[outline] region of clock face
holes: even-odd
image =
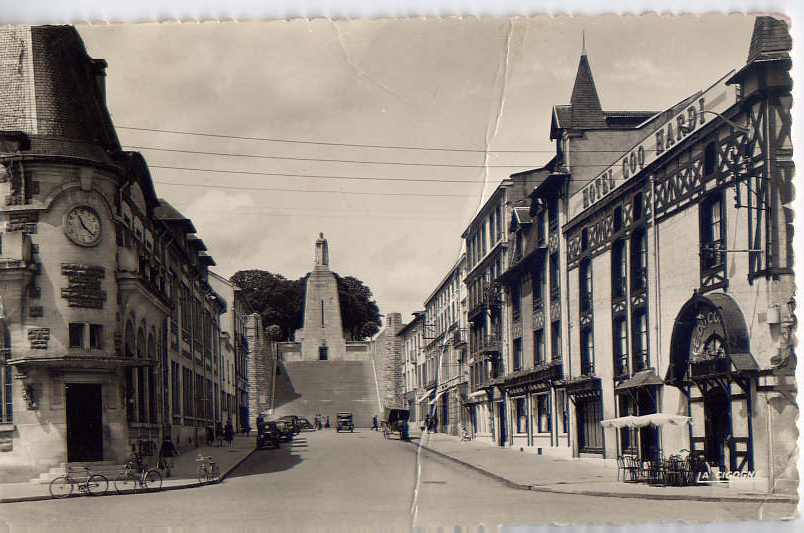
[[[99,242],[101,235],[101,224],[100,219],[96,211],[92,208],[88,206],[78,206],[69,211],[65,220],[64,230],[66,235],[75,243],[82,246],[93,246]]]

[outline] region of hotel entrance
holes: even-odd
[[[67,462],[90,461],[98,461],[103,459],[102,393],[101,384],[96,384],[67,383],[65,387],[67,439]]]

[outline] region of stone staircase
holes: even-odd
[[[312,423],[317,413],[330,417],[331,426],[335,426],[337,412],[347,411],[353,413],[353,420],[356,427],[370,427],[373,415],[381,415],[378,404],[376,384],[371,362],[367,361],[293,361],[285,362],[280,365],[280,374],[276,376],[275,390],[274,417],[292,414],[307,417]]]
[[[47,472],[40,473],[38,477],[29,480],[30,483],[39,484],[48,484],[55,478],[65,475],[68,468],[75,469],[79,469],[83,466],[89,467],[93,473],[100,473],[104,475],[111,481],[114,480],[109,477],[110,472],[120,473],[119,464],[109,460],[102,461],[61,463],[59,465],[51,467]]]

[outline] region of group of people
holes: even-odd
[[[320,414],[316,414],[314,420],[314,425],[316,430],[320,430],[323,428],[330,429],[330,417],[328,416],[324,417],[324,416]]]
[[[437,432],[438,428],[438,423],[437,416],[433,415],[427,414],[421,427],[422,431],[426,430],[429,432]]]
[[[210,426],[207,427],[207,445],[212,446],[213,444],[217,447],[223,447],[224,440],[229,448],[232,446],[232,442],[234,438],[234,429],[231,417],[228,417],[225,427],[219,420],[214,427]]]

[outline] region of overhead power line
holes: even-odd
[[[314,158],[294,156],[285,156],[254,154],[204,151],[129,145],[123,147],[129,149],[191,154],[196,155],[206,155],[226,157],[235,157],[280,160],[315,162],[361,164],[408,166],[446,167],[463,168],[512,168],[533,166],[525,163],[501,165],[486,165],[436,162],[438,163],[418,162],[392,161],[358,160],[326,158]]]
[[[436,197],[440,198],[451,197],[474,197],[477,195],[465,194],[411,193],[375,192],[349,191],[310,189],[311,190],[265,187],[254,187],[222,185],[195,184],[170,182],[158,180],[153,181],[161,185],[182,187],[201,188],[228,190],[261,191],[304,193],[319,193],[353,195],[384,196],[409,197]]]

